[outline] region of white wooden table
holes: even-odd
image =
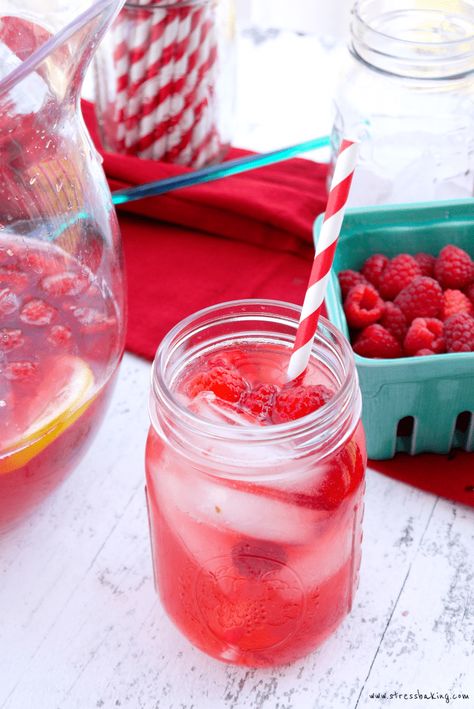
[[[361,580],[353,611],[336,633],[320,650],[291,666],[270,670],[238,669],[215,662],[187,644],[167,619],[153,589],[144,492],[143,451],[148,424],[147,407],[149,364],[126,354],[110,411],[89,453],[73,475],[33,518],[0,542],[0,709],[328,709],[397,706],[433,707],[449,705],[474,708],[474,511],[441,499],[368,471]],[[434,693],[434,699],[376,698],[372,693],[416,693]],[[258,147],[259,125],[253,123],[247,134],[249,146]],[[312,134],[326,128],[327,114],[323,111],[321,123]],[[304,125],[294,139],[310,137]],[[452,699],[460,693],[470,694],[468,699]]]

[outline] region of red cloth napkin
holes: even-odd
[[[133,203],[118,208],[127,266],[129,319],[126,345],[128,350],[151,360],[163,335],[181,319],[199,309],[221,301],[251,297],[283,299],[301,304],[305,291],[312,252],[312,223],[316,215],[324,211],[326,167],[295,158],[282,164]],[[159,179],[186,172],[186,168],[138,158],[101,152],[104,158],[104,168],[112,190]],[[83,112],[86,123],[97,146],[101,150],[92,105],[84,102]],[[247,154],[242,151],[233,150],[229,158]]]
[[[181,319],[199,309],[219,302],[241,298],[271,298],[302,303],[313,256],[312,225],[316,216],[324,211],[326,199],[326,166],[299,159],[294,159],[273,166],[119,207],[119,216],[127,265],[129,318],[126,346],[127,350],[151,360],[163,335]],[[390,461],[372,461],[370,466],[390,476],[442,496],[474,506],[474,480],[472,455],[455,452],[454,458],[439,456],[398,456]],[[95,143],[104,158],[104,168],[112,190],[185,173],[186,168],[132,157],[105,153],[101,148],[92,104],[83,103],[84,118]],[[232,150],[229,159],[247,154],[243,151]]]

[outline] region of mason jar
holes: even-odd
[[[99,48],[94,61],[95,106],[102,143],[107,151],[125,154],[198,168],[222,160],[230,144],[233,123],[235,84],[235,21],[233,0],[137,0],[126,3]]]
[[[310,652],[332,634],[350,610],[356,588],[360,559],[364,477],[366,463],[365,440],[360,420],[361,398],[351,347],[335,326],[321,318],[304,383],[319,382],[330,388],[333,396],[321,408],[299,418],[265,426],[260,419],[244,416],[236,403],[218,401],[208,392],[189,401],[185,395],[189,371],[198,377],[209,375],[209,365],[240,372],[253,387],[260,380],[277,389],[286,386],[285,374],[301,311],[296,306],[276,301],[249,300],[220,304],[201,311],[181,322],[163,339],[153,366],[150,404],[151,422],[146,451],[146,484],[156,589],[171,620],[193,644],[216,659],[240,665],[269,666],[290,662]]]
[[[335,99],[335,119],[332,137],[333,147],[332,166],[342,137],[354,137],[361,141],[360,160],[353,180],[349,204],[358,205],[472,197],[474,184],[474,4],[467,0],[449,3],[444,0],[426,0],[408,3],[404,0],[358,0],[353,8],[350,42]]]

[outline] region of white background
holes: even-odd
[[[322,37],[331,35],[336,38],[343,38],[347,31],[350,9],[353,0],[236,0],[238,11],[243,22],[253,25],[289,29],[299,32],[312,33]]]

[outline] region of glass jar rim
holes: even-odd
[[[401,38],[394,34],[390,34],[385,31],[381,31],[373,26],[370,21],[362,15],[361,9],[365,0],[356,0],[353,7],[352,13],[357,19],[362,24],[369,30],[374,33],[389,40],[394,40],[408,44],[419,45],[433,46],[437,44],[446,46],[451,45],[453,46],[461,44],[466,41],[469,37],[464,37],[457,39],[445,39],[438,42],[430,41],[416,40]],[[470,39],[474,39],[474,23],[473,25],[473,33],[470,37]],[[471,2],[471,6],[474,12],[474,6]],[[408,11],[414,8],[406,8]],[[422,11],[422,7],[418,10]]]
[[[353,402],[354,396],[360,395],[358,385],[358,379],[351,346],[341,332],[325,318],[321,316],[311,354],[313,357],[317,356],[319,342],[331,342],[324,331],[328,332],[341,355],[345,368],[343,381],[331,399],[318,410],[294,421],[267,426],[252,424],[240,426],[230,426],[226,423],[216,423],[202,418],[191,411],[176,397],[168,386],[163,373],[166,367],[166,360],[174,348],[173,343],[191,327],[204,319],[209,318],[208,324],[217,321],[211,317],[224,310],[229,318],[233,309],[240,309],[241,315],[254,320],[272,315],[284,320],[296,330],[301,312],[300,306],[282,301],[266,299],[242,299],[223,302],[200,310],[184,319],[174,326],[163,339],[157,351],[151,372],[152,398],[159,399],[171,415],[178,415],[188,428],[195,433],[205,433],[215,439],[231,441],[259,443],[281,442],[297,436],[302,439],[314,432],[322,430],[341,415],[348,407],[348,402]],[[288,312],[286,316],[276,313],[278,309]],[[150,410],[152,423],[154,417]]]
[[[406,78],[439,80],[464,77],[474,71],[474,1],[462,0],[457,9],[447,13],[442,0],[427,0],[410,6],[403,0],[394,0],[389,9],[385,0],[356,0],[352,10],[351,37],[351,52],[359,59],[370,67],[382,72]],[[413,24],[403,24],[407,17],[414,18]],[[448,32],[459,35],[450,38]]]
[[[151,11],[159,9],[165,9],[169,8],[175,10],[196,5],[207,5],[218,0],[147,0],[144,2],[140,2],[140,0],[126,0],[124,6],[127,10],[138,11]]]

